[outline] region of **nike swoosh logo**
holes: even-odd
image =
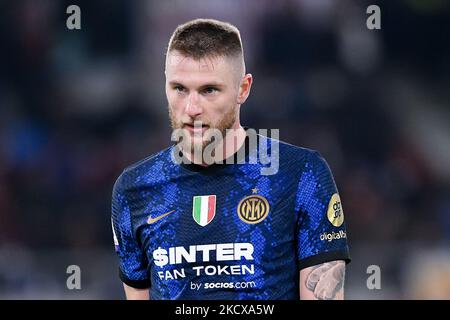
[[[173,211],[170,211],[154,218],[153,218],[150,216],[147,221],[149,223],[147,224],[152,224],[156,222],[170,214],[174,212],[176,210],[171,210]]]

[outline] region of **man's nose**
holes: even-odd
[[[202,109],[199,104],[199,98],[198,93],[194,92],[189,95],[185,110],[186,114],[190,116],[192,118],[194,118],[202,113]]]

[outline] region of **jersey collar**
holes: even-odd
[[[255,130],[247,130],[250,128],[243,126],[246,132],[246,136],[244,142],[240,148],[232,155],[222,161],[222,163],[214,163],[208,166],[202,166],[197,164],[191,163],[183,156],[183,162],[179,165],[187,170],[204,174],[211,174],[229,167],[235,165],[239,165],[239,163],[244,163],[248,162],[248,155],[250,154],[250,150],[249,135],[254,134]],[[172,152],[181,152],[179,148],[175,145]],[[231,162],[231,159],[233,159],[232,164],[227,164],[227,162]]]

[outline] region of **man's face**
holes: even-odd
[[[225,137],[225,130],[231,128],[236,129],[239,125],[238,114],[239,110],[238,99],[241,76],[235,60],[225,57],[207,57],[197,60],[183,55],[175,50],[168,54],[166,62],[166,93],[169,106],[169,113],[173,130],[184,129],[186,138],[182,143],[183,150],[194,152],[195,149],[202,150],[210,142],[211,134],[206,129],[218,129]]]

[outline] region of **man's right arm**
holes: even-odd
[[[139,289],[131,287],[123,283],[124,288],[127,301],[128,300],[149,300],[150,298],[148,289]]]

